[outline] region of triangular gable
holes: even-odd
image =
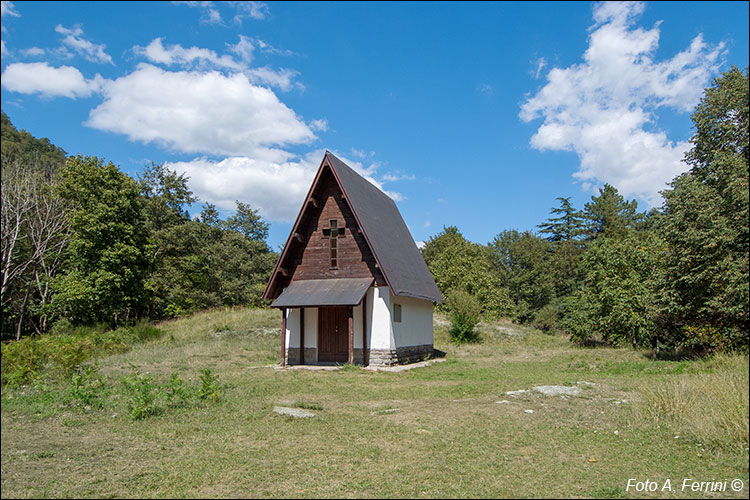
[[[398,296],[407,296],[439,302],[444,300],[393,200],[375,186],[358,174],[334,155],[327,151],[323,159],[279,259],[262,297],[267,298],[278,296],[274,287],[287,257],[305,212],[310,209],[311,200],[325,168],[330,169],[346,201],[354,216],[368,246],[373,255],[384,278],[392,293]]]

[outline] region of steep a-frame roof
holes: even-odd
[[[438,302],[443,302],[443,297],[436,285],[433,278],[393,200],[330,152],[326,152],[312,186],[264,293],[264,298],[269,298],[273,283],[278,277],[278,271],[294,241],[293,235],[297,232],[302,213],[308,206],[308,200],[313,192],[324,168],[330,168],[365,238],[392,293],[397,296],[406,296]]]

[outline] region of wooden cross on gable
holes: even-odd
[[[335,218],[329,221],[329,227],[324,227],[322,230],[324,239],[325,238],[331,237],[335,238],[340,237],[344,237],[345,233],[345,227],[338,227],[338,222]]]

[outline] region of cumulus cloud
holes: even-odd
[[[214,51],[209,49],[196,47],[185,48],[178,44],[174,44],[165,46],[161,38],[156,38],[147,47],[135,46],[134,53],[143,56],[150,62],[167,66],[178,66],[188,69],[199,69],[203,70],[214,69],[232,72],[242,72],[252,83],[274,87],[278,88],[283,91],[288,91],[294,88],[304,89],[303,85],[293,80],[300,74],[293,70],[283,68],[276,70],[267,66],[261,67],[249,67],[253,59],[254,45],[253,40],[241,35],[238,43],[234,45],[229,45],[229,50],[238,56],[238,60],[227,54],[219,55]]]
[[[654,130],[659,108],[669,107],[685,113],[694,108],[711,76],[718,71],[723,45],[708,46],[698,34],[687,48],[669,59],[657,63],[654,58],[659,42],[659,22],[650,30],[633,25],[645,6],[637,2],[605,2],[596,5],[588,47],[583,56],[583,62],[566,68],[553,68],[547,73],[547,84],[524,101],[519,117],[526,122],[541,118],[543,122],[531,139],[531,146],[540,150],[574,151],[580,158],[580,166],[574,176],[586,185],[607,182],[617,187],[624,196],[639,198],[653,207],[661,203],[659,193],[673,177],[687,169],[681,160],[689,145],[687,141],[673,141],[662,131]]]
[[[157,144],[168,149],[181,152],[228,156],[245,156],[281,162],[291,155],[274,147],[309,143],[316,138],[312,130],[269,89],[252,84],[244,74],[226,75],[216,71],[201,72],[193,71],[169,72],[142,62],[133,72],[108,83],[103,89],[104,102],[90,112],[87,125],[94,128],[127,135],[131,140]]]
[[[62,42],[64,46],[72,50],[76,53],[82,56],[91,62],[100,63],[108,63],[114,65],[112,58],[105,52],[106,44],[96,44],[82,37],[83,33],[81,28],[77,26],[73,28],[66,28],[61,25],[57,25],[54,30],[64,36]]]
[[[232,157],[217,161],[201,158],[186,162],[166,163],[167,168],[189,177],[189,184],[194,193],[202,200],[215,204],[220,209],[232,211],[235,207],[235,200],[246,202],[258,210],[263,217],[271,221],[282,222],[293,222],[313,179],[323,153],[321,151],[317,158],[311,153],[301,160],[280,162],[248,157]]]
[[[45,62],[38,63],[14,63],[7,66],[2,74],[2,86],[10,91],[27,94],[33,94],[38,93],[45,97],[66,97],[71,98],[88,97],[100,90],[106,81],[98,74],[92,79],[86,79],[77,68],[69,66],[52,67]]]
[[[203,157],[186,162],[174,162],[166,164],[167,168],[187,176],[191,190],[202,200],[212,203],[224,210],[234,210],[236,200],[245,202],[258,209],[261,215],[270,221],[290,223],[294,221],[312,182],[325,152],[321,149],[308,153],[303,157],[279,162],[247,157],[232,157],[216,162]],[[382,191],[382,185],[373,178],[378,165],[372,164],[366,167],[360,163],[349,160],[337,155]],[[401,199],[398,193],[383,191],[397,201]]]

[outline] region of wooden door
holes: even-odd
[[[348,362],[348,307],[333,307],[319,307],[318,342],[318,360],[322,362]]]

